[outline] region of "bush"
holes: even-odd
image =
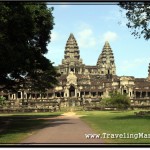
[[[6,98],[2,96],[0,96],[0,104],[2,107],[5,103]]]
[[[130,106],[130,100],[128,96],[126,95],[128,94],[122,94],[118,92],[114,92],[110,93],[110,98],[106,98],[101,101],[101,106],[104,107],[114,107],[118,109],[119,110],[127,110]]]

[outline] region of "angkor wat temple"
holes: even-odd
[[[26,90],[24,92],[20,91],[16,93],[9,93],[8,98],[12,106],[20,106],[25,105],[29,107],[42,107],[49,108],[54,102],[61,103],[61,107],[72,106],[78,106],[82,104],[84,100],[95,101],[105,97],[108,97],[110,92],[115,91],[121,92],[122,94],[125,93],[130,97],[132,106],[137,107],[143,106],[150,107],[150,63],[149,65],[148,74],[147,78],[136,78],[132,76],[117,76],[116,73],[115,59],[112,50],[108,41],[106,41],[99,56],[97,60],[97,64],[95,66],[85,65],[80,57],[80,53],[78,45],[76,40],[73,34],[70,34],[66,44],[64,53],[64,57],[61,64],[58,67],[57,65],[58,71],[61,75],[58,79],[59,81],[59,85],[52,89],[47,90],[47,92],[42,95],[38,93],[31,93]],[[22,99],[23,92],[25,99]]]

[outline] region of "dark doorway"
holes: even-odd
[[[71,71],[74,72],[74,68],[71,68]]]
[[[123,90],[123,93],[126,94],[128,92],[125,90]]]
[[[72,85],[69,90],[69,96],[71,97],[75,96],[75,89]]]
[[[18,92],[18,97],[20,100],[21,96],[21,92]]]

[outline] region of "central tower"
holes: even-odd
[[[102,53],[100,55],[98,59],[97,64],[98,71],[100,75],[107,75],[109,77],[112,75],[116,75],[116,70],[114,58],[113,53],[108,41],[106,41],[103,48]]]

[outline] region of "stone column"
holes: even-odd
[[[27,93],[25,91],[24,95],[24,99],[27,99]]]
[[[91,91],[89,91],[89,97],[91,97]]]
[[[64,90],[64,99],[66,96],[66,92]]]
[[[75,88],[75,97],[77,97],[77,90]]]
[[[56,97],[55,90],[53,95],[54,97],[52,98],[55,98]]]
[[[17,99],[18,99],[18,93],[13,94],[15,95],[14,98]]]
[[[32,93],[29,93],[29,99],[32,99]]]
[[[79,72],[81,75],[81,69],[80,67]]]
[[[10,94],[8,94],[8,100],[12,99],[11,98]]]
[[[52,93],[52,98],[54,98],[55,94],[55,92]]]
[[[78,91],[79,95],[79,97],[81,97],[80,92],[81,91]]]
[[[69,97],[69,90],[67,88],[67,97]]]

